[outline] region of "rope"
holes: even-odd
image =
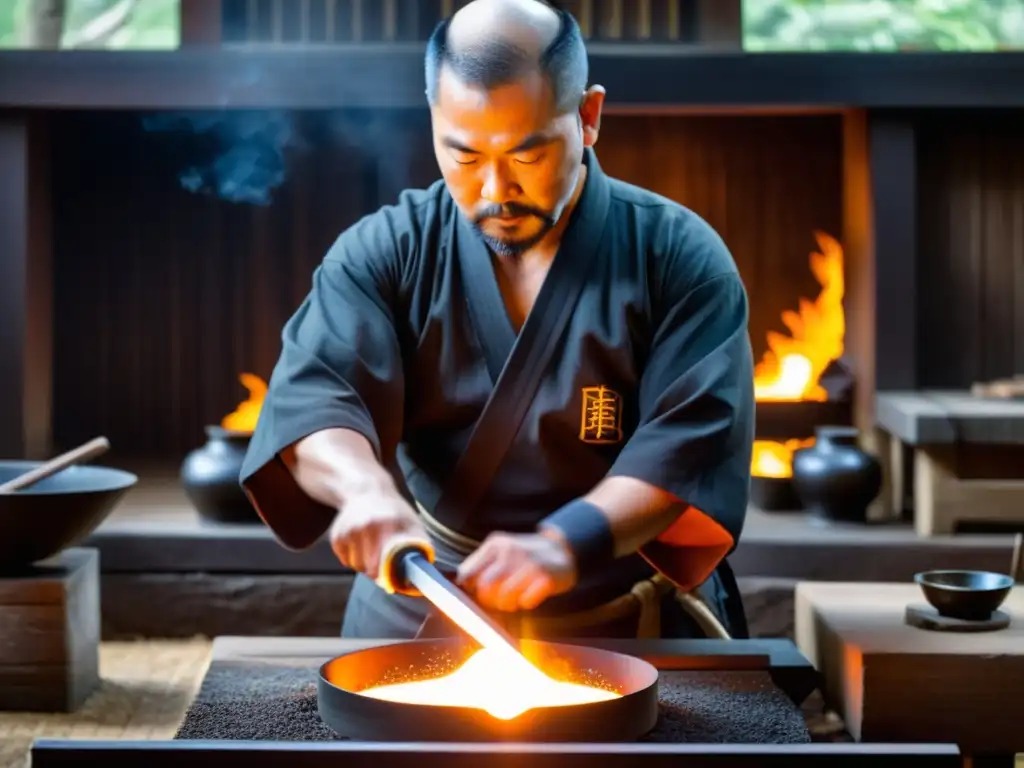
[[[656,639],[661,637],[661,599],[675,589],[677,602],[709,639],[732,639],[728,631],[695,590],[688,593],[680,591],[661,573],[634,584],[629,593],[588,610],[559,616],[543,617],[530,617],[528,621],[531,629],[539,634],[556,634],[622,620],[639,611],[637,637],[643,639]],[[436,519],[417,500],[416,505],[428,532],[446,546],[464,556],[469,556],[481,543],[454,531]]]

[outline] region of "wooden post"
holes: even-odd
[[[908,462],[904,461],[904,446],[877,431],[875,420],[875,396],[885,390],[914,390],[918,384],[916,323],[917,203],[916,137],[911,119],[866,110],[852,110],[844,115],[844,219],[843,240],[847,274],[846,298],[847,324],[846,353],[857,379],[853,421],[861,431],[863,447],[879,456],[885,472],[885,488],[870,515],[873,519],[885,519],[901,515],[903,489],[908,488]]]
[[[868,117],[866,110],[850,110],[843,116],[843,221],[842,244],[844,249],[846,288],[845,300],[846,322],[845,350],[856,377],[854,423],[864,436],[874,430],[875,348],[875,229],[872,193],[872,180],[869,156]]]
[[[51,218],[48,135],[45,116],[15,115],[0,118],[0,199],[0,372],[0,458],[42,458],[51,452],[52,370],[52,323]]]
[[[914,390],[918,385],[917,360],[917,149],[916,130],[912,117],[874,113],[869,115],[868,132],[874,227],[875,275],[875,356],[875,387],[877,391],[894,390]]]
[[[222,45],[222,5],[221,0],[181,0],[180,12],[181,48],[216,47]]]
[[[891,441],[888,435],[875,427],[874,404],[876,373],[875,339],[876,333],[875,304],[875,228],[870,157],[868,114],[866,110],[849,110],[843,116],[843,224],[842,243],[844,248],[846,287],[845,306],[847,327],[845,344],[846,356],[855,374],[856,386],[854,393],[853,422],[860,432],[862,448],[878,456],[883,468],[883,490],[867,512],[870,520],[883,520],[898,516],[903,505],[894,504],[896,486],[902,488],[902,483],[895,475],[900,471],[890,460]]]
[[[697,10],[698,14],[698,42],[701,46],[742,50],[742,10],[740,0],[698,0]]]

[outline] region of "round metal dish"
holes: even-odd
[[[349,653],[330,660],[321,666],[318,684],[318,708],[321,719],[342,737],[366,741],[458,741],[615,742],[635,740],[652,729],[658,718],[658,670],[641,659],[613,652],[571,645],[521,640],[523,652],[548,674],[557,679],[604,687],[622,694],[619,698],[582,705],[546,707],[530,710],[510,720],[499,719],[482,710],[470,707],[431,706],[390,702],[363,695],[359,692],[385,683],[440,677],[459,667],[478,647],[461,637],[395,643]]]

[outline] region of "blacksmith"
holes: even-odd
[[[747,506],[754,412],[747,295],[728,248],[704,220],[675,202],[604,175],[596,153],[605,91],[588,82],[587,53],[575,19],[539,0],[475,0],[437,27],[428,45],[425,72],[436,158],[443,178],[425,190],[412,190],[344,231],[313,275],[313,289],[283,330],[283,346],[243,470],[242,485],[267,525],[287,548],[306,549],[327,531],[339,560],[359,573],[341,629],[345,637],[406,638],[438,630],[426,600],[387,594],[375,584],[382,546],[397,533],[428,537],[463,587],[518,634],[545,637],[698,636],[706,632],[680,604],[679,594],[697,595],[734,637],[746,635],[742,606],[725,559],[738,542]]]

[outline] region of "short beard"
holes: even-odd
[[[516,259],[539,243],[552,229],[553,225],[545,221],[543,228],[531,237],[517,240],[507,240],[494,237],[485,233],[477,225],[477,230],[485,244],[495,255],[501,258]]]
[[[489,206],[477,213],[472,222],[477,231],[488,248],[497,256],[507,258],[517,258],[540,242],[555,226],[556,218],[547,212],[513,203],[503,205],[495,205]],[[496,217],[503,215],[530,217],[538,219],[542,224],[538,232],[530,237],[516,240],[511,240],[495,237],[484,232],[483,225],[488,218]]]

